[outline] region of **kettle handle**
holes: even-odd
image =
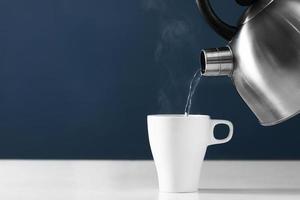
[[[237,28],[237,27],[229,25],[220,19],[215,13],[212,8],[209,0],[196,0],[198,6],[200,10],[211,27],[220,35],[225,39],[228,41],[230,41],[236,33],[238,29]],[[236,0],[237,3],[243,6],[248,6],[253,4],[255,0]]]

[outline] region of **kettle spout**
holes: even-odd
[[[209,49],[203,49],[201,52],[200,58],[201,66],[201,74],[204,76],[231,76],[233,69],[233,54],[229,46],[225,47]]]

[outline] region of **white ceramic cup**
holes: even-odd
[[[159,188],[161,192],[195,192],[198,190],[201,168],[204,158],[206,152],[207,146],[212,145],[226,143],[233,137],[233,126],[231,122],[226,120],[214,120],[206,115],[191,115],[187,116],[183,115],[149,115],[147,118],[149,140],[158,176]],[[226,124],[229,128],[229,132],[227,137],[223,139],[216,139],[214,136],[214,127],[219,124]]]

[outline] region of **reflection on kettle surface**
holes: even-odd
[[[196,193],[165,193],[161,192],[160,194],[159,192],[159,196],[158,200],[200,200],[200,193],[194,192]]]

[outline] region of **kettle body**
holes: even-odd
[[[294,116],[300,112],[300,1],[296,0],[257,0],[255,1],[249,1],[251,4],[242,17],[237,27],[230,26],[221,21],[216,16],[211,10],[208,12],[216,18],[208,20],[219,20],[219,24],[212,25],[213,28],[229,41],[227,47],[202,50],[201,57],[202,75],[207,76],[216,76],[227,75],[231,78],[238,92],[243,99],[256,116],[261,124],[265,126],[269,126],[277,124],[286,120]],[[201,3],[208,3],[209,10],[211,8],[208,1],[203,1],[199,0],[198,3],[201,9]],[[226,30],[220,28],[220,24],[224,26]],[[218,25],[218,29],[213,27]]]

